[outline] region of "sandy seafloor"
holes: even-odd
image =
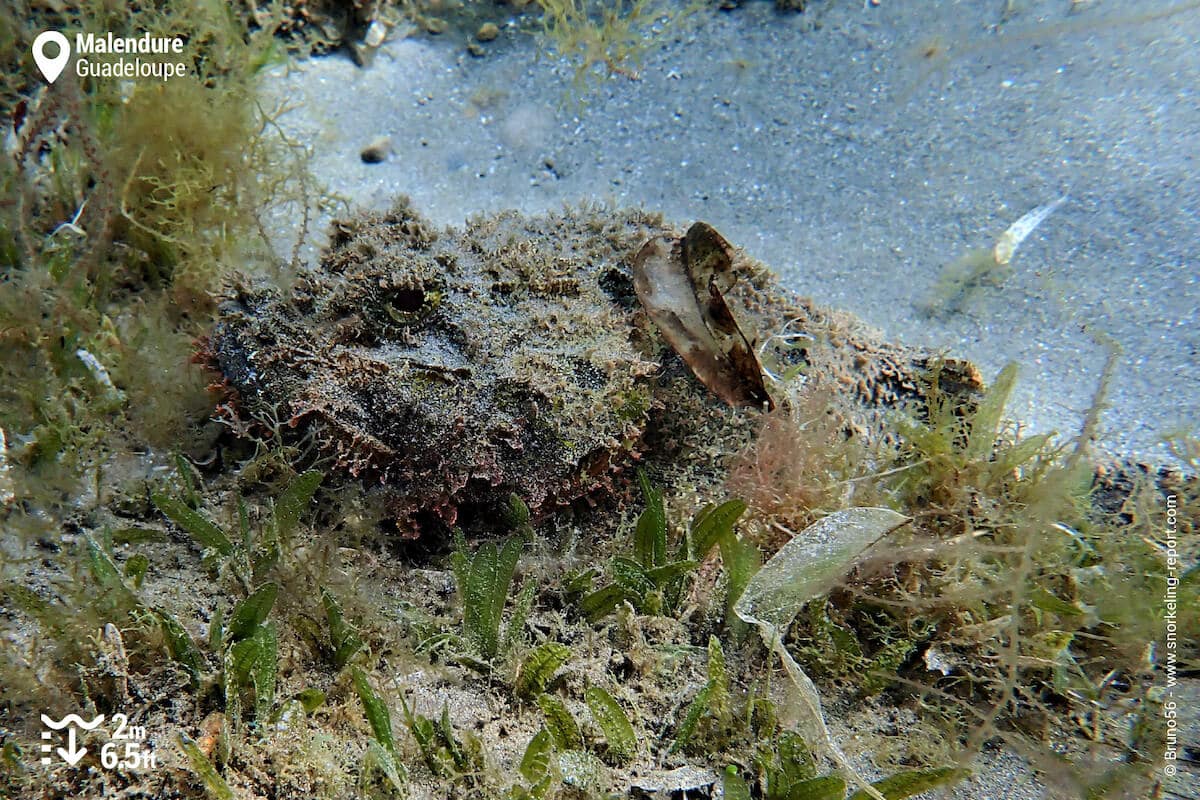
[[[680,225],[701,218],[776,270],[785,285],[824,304],[852,311],[893,339],[948,350],[975,360],[989,377],[1013,359],[1023,368],[1011,411],[1032,429],[1073,432],[1090,401],[1106,354],[1096,335],[1112,337],[1123,350],[1104,423],[1105,446],[1115,453],[1169,462],[1162,435],[1200,420],[1200,181],[1200,2],[1177,14],[1144,19],[1188,3],[1019,1],[1006,22],[1003,0],[883,0],[878,6],[847,0],[812,3],[804,15],[777,15],[768,2],[751,2],[731,13],[706,13],[647,55],[636,82],[618,77],[596,82],[580,107],[571,91],[572,67],[542,51],[536,38],[508,27],[480,59],[467,54],[462,36],[394,39],[365,70],[341,55],[317,59],[270,75],[266,94],[296,107],[282,119],[287,131],[312,149],[316,174],[327,188],[362,206],[382,208],[401,192],[437,224],[456,225],[472,214],[510,208],[534,213],[589,199],[658,209]],[[1065,195],[1070,197],[1021,247],[1002,286],[984,288],[957,314],[931,319],[918,312],[944,266],[972,248],[985,247],[1027,211]],[[986,769],[953,795],[983,799],[1041,797],[1041,786],[1011,754],[992,754]],[[395,151],[384,164],[364,165],[359,150],[379,136],[389,136]],[[921,55],[932,45],[945,49],[946,60],[932,62]],[[287,219],[276,228],[286,241]]]
[[[284,125],[313,150],[318,179],[356,204],[380,207],[402,192],[438,224],[459,224],[470,214],[512,207],[532,213],[590,199],[656,208],[681,225],[702,218],[777,271],[788,288],[859,315],[893,339],[948,349],[975,360],[989,378],[1011,359],[1023,366],[1012,412],[1034,428],[1073,432],[1091,397],[1105,356],[1094,335],[1109,335],[1124,349],[1104,426],[1111,450],[1158,461],[1170,459],[1161,436],[1200,419],[1200,186],[1200,6],[1151,20],[1181,2],[1018,0],[1007,22],[1003,0],[884,0],[877,7],[852,0],[826,0],[800,14],[778,15],[768,2],[753,1],[730,13],[705,12],[646,56],[636,82],[619,77],[594,82],[581,108],[571,91],[572,67],[539,50],[537,37],[507,28],[481,59],[467,55],[462,36],[407,38],[388,42],[365,70],[343,55],[317,59],[269,78],[267,93],[297,106]],[[930,319],[917,312],[944,266],[972,248],[988,246],[1023,213],[1065,195],[1069,199],[1023,243],[1002,286],[984,288],[959,314]],[[389,136],[396,151],[385,164],[364,165],[358,152],[378,136]],[[945,49],[943,61],[922,57],[931,44]]]

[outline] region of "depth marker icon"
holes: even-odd
[[[97,727],[104,719],[103,713],[90,722],[86,722],[79,716],[75,714],[69,714],[61,720],[57,722],[42,713],[41,718],[44,725],[54,730],[68,729],[68,744],[66,748],[59,747],[56,752],[68,765],[75,766],[87,752],[87,747],[77,747],[75,725],[89,731]],[[43,744],[41,748],[43,753],[49,753],[51,749],[51,744]],[[51,731],[43,731],[42,737],[45,741],[51,738]],[[42,763],[47,765],[50,761],[49,756],[42,756]]]

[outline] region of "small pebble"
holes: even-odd
[[[375,20],[370,24],[364,37],[364,43],[366,47],[374,49],[379,47],[384,41],[386,37],[387,29],[386,25],[379,20]]]
[[[499,35],[499,29],[496,24],[489,22],[482,24],[476,33],[476,39],[480,42],[489,42],[495,40]]]
[[[386,161],[391,152],[392,148],[390,138],[386,136],[381,136],[374,140],[361,150],[360,156],[363,163],[370,164],[377,164]]]
[[[445,20],[437,17],[431,17],[424,20],[424,28],[429,34],[436,35],[443,33],[447,30],[447,24]]]

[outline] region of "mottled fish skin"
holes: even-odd
[[[760,409],[771,406],[756,353],[742,330],[797,330],[775,338],[776,345],[794,336],[837,338],[837,347],[774,350],[784,366],[803,364],[805,372],[847,389],[846,401],[867,419],[920,396],[921,376],[946,359],[879,341],[841,315],[779,289],[766,267],[740,255],[710,226],[699,223],[680,236],[653,213],[588,206],[536,218],[509,212],[473,219],[460,229],[435,230],[403,200],[387,213],[365,213],[337,222],[319,264],[288,288],[244,281],[229,286],[214,329],[197,355],[220,375],[225,397],[219,411],[239,433],[265,430],[301,440],[332,480],[357,480],[381,494],[399,537],[414,537],[452,525],[487,525],[516,493],[538,520],[565,506],[627,490],[631,466],[652,459],[698,461],[706,470],[747,443]],[[983,385],[972,367],[949,387],[943,370],[942,390],[970,395]],[[0,503],[10,497],[0,468]],[[680,369],[677,352],[700,381]]]
[[[384,214],[366,214],[341,222],[319,266],[285,292],[266,286],[248,287],[226,298],[207,350],[231,392],[228,412],[244,425],[274,415],[313,437],[322,454],[343,472],[383,488],[402,536],[415,536],[430,516],[454,525],[462,508],[481,511],[500,506],[516,492],[537,517],[582,498],[611,491],[612,481],[638,457],[660,367],[641,346],[640,310],[617,302],[603,277],[649,237],[662,231],[661,221],[644,213],[555,215],[530,219],[511,213],[473,220],[460,230],[436,231],[404,203]]]

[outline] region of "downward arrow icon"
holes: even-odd
[[[81,747],[76,750],[76,731],[74,727],[68,728],[68,745],[66,749],[61,747],[57,748],[57,753],[71,766],[75,766],[87,752],[87,747]]]
[[[62,720],[56,721],[44,714],[40,717],[45,727],[59,731],[67,727],[68,735],[68,748],[57,748],[57,752],[70,766],[75,766],[87,752],[87,747],[76,747],[76,730],[71,724],[77,725],[88,731],[95,729],[104,719],[104,714],[96,716],[91,722],[87,722],[74,713],[66,715]],[[51,734],[47,731],[43,733],[43,739],[49,739]],[[49,745],[42,745],[43,752],[49,753]],[[48,759],[43,757],[43,763],[48,763]]]

